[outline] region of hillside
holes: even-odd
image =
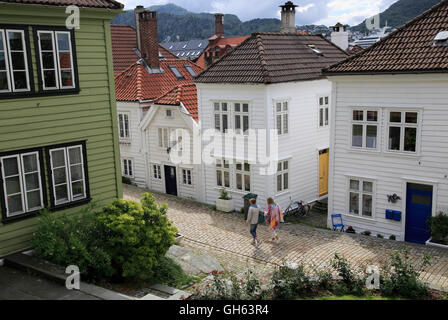
[[[380,24],[382,28],[385,24],[387,20],[388,25],[394,28],[398,27],[404,24],[408,21],[419,15],[441,1],[439,0],[399,0],[390,6],[390,7],[380,14]],[[351,31],[357,31],[365,33],[367,31],[365,20],[360,24],[351,28]]]

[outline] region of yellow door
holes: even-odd
[[[328,192],[328,183],[329,161],[329,149],[325,149],[320,151],[319,152],[319,197],[320,197],[327,194]]]

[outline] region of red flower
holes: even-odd
[[[214,275],[218,272],[215,270],[214,270],[212,271],[212,275]]]

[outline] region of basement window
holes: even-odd
[[[433,41],[433,45],[436,46],[448,46],[448,31],[440,31],[435,37]]]

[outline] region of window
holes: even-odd
[[[189,65],[185,65],[186,70],[189,72],[192,77],[196,77],[197,75],[193,68],[191,68],[193,67]]]
[[[162,179],[161,174],[161,166],[159,165],[155,165],[154,163],[153,168],[153,178],[156,179],[160,180]]]
[[[37,30],[38,50],[38,57],[40,65],[40,70],[41,82],[43,90],[58,90],[73,89],[76,87],[75,82],[75,75],[72,42],[72,33],[68,31],[59,31]]]
[[[359,179],[349,179],[349,210],[350,214],[368,217],[372,217],[373,207],[372,200],[373,202],[373,188],[374,186],[372,181],[370,181]]]
[[[169,66],[169,67],[175,76],[179,79],[185,79],[184,77],[177,68],[176,66]],[[182,57],[184,54],[183,52]]]
[[[5,220],[9,218],[15,217],[42,209],[44,206],[43,188],[43,183],[41,179],[41,161],[39,151],[31,152],[6,156],[0,158],[3,195],[5,206],[5,212],[4,216]]]
[[[324,127],[328,126],[329,122],[329,96],[319,97],[319,127]]]
[[[188,185],[192,185],[192,174],[191,170],[187,169],[182,169],[182,174],[183,180],[182,178],[183,184]]]
[[[250,164],[246,162],[236,162],[235,169],[235,175],[236,189],[246,191],[250,191],[251,185],[251,183]]]
[[[131,178],[133,178],[133,160],[129,159],[123,159],[122,162],[123,167],[122,168],[122,172],[123,176]]]
[[[378,133],[378,125],[379,121],[378,117],[378,111],[373,110],[354,109],[356,110],[352,110],[352,128],[351,143],[352,147],[371,149],[377,149]]]
[[[158,128],[158,143],[159,147],[164,148],[171,148],[177,146],[179,152],[183,150],[183,138],[182,133],[184,129],[178,128],[180,129],[164,128]]]
[[[249,105],[246,103],[234,103],[234,113],[235,125],[234,123],[235,132],[241,134],[241,133],[246,134],[248,133],[249,125]]]
[[[389,121],[388,128],[388,151],[410,152],[415,153],[417,149],[417,137],[419,120],[419,116],[418,112],[414,111],[392,111],[388,112],[388,120]]]
[[[215,102],[214,105],[214,119],[215,129],[223,133],[225,133],[229,127],[228,124],[229,112],[228,108],[228,104],[225,102]]]
[[[226,160],[219,160],[217,159],[215,163],[216,172],[217,180],[217,186],[226,187],[226,188],[230,188],[230,169],[229,162]]]
[[[130,130],[129,117],[129,113],[119,113],[118,116],[119,137],[121,139],[129,139],[130,137]]]
[[[83,145],[75,145],[71,146],[56,148],[49,150],[51,176],[52,182],[52,198],[55,206],[77,201],[87,198],[86,184],[85,151]]]
[[[289,161],[285,160],[287,161],[282,161],[278,162],[278,167],[276,176],[277,178],[277,191],[280,192],[289,189]]]
[[[287,100],[282,102],[276,102],[276,126],[278,134],[279,135],[287,134],[289,130],[288,109],[288,104]]]
[[[21,92],[31,91],[33,89],[30,83],[30,73],[28,63],[29,54],[25,39],[25,30],[20,30],[0,29],[0,93]]]
[[[172,118],[173,117],[173,113],[171,109],[167,109],[165,115],[166,113],[166,117],[168,118]]]

